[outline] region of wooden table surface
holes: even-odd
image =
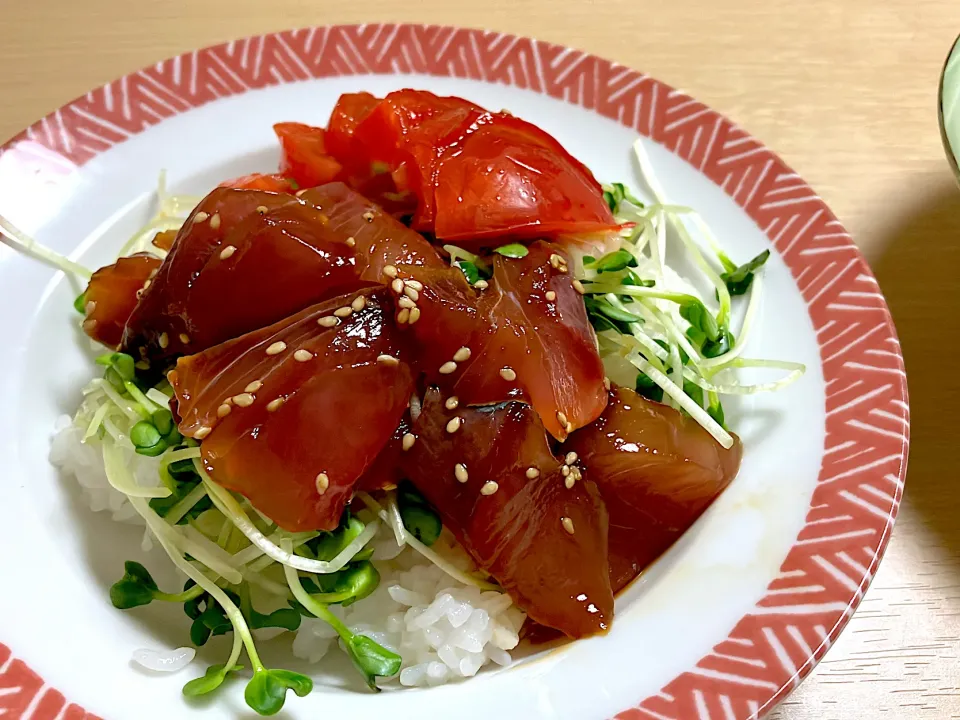
[[[884,562],[852,623],[812,676],[770,716],[779,720],[960,719],[960,491],[953,453],[960,411],[960,378],[954,353],[960,349],[960,193],[949,174],[938,136],[935,95],[942,62],[960,28],[960,3],[956,0],[725,0],[674,0],[662,6],[640,0],[489,0],[479,2],[367,0],[358,4],[299,0],[163,0],[0,0],[0,140],[7,137],[84,91],[170,55],[236,37],[302,25],[381,21],[410,21],[482,27],[528,35],[577,47],[653,74],[727,114],[781,154],[830,204],[868,256],[891,306],[904,347],[912,401],[912,451],[904,504]]]

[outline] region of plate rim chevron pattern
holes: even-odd
[[[894,324],[872,273],[850,237],[823,201],[777,156],[728,119],[685,94],[628,67],[555,44],[489,31],[419,24],[378,24],[315,27],[260,35],[185,53],[132,73],[88,93],[38,121],[0,147],[0,154],[23,141],[35,142],[79,165],[160,121],[222,97],[258,88],[314,78],[346,75],[411,73],[468,78],[529,89],[592,110],[660,143],[717,184],[764,232],[790,269],[816,330],[826,388],[826,433],[823,461],[803,528],[763,598],[710,653],[655,694],[618,713],[617,719],[742,720],[761,716],[796,687],[832,645],[863,597],[887,546],[902,496],[909,440],[909,415],[905,370]],[[41,720],[95,718],[44,682],[0,640],[0,716]],[[184,86],[179,75],[207,66],[217,84]],[[857,440],[867,438],[869,451],[861,449]]]

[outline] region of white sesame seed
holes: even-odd
[[[383,269],[383,274],[390,278],[396,278],[398,273],[397,268],[392,265],[386,265]]]
[[[265,215],[268,210],[267,206],[261,205],[256,208],[256,211],[261,215]]]
[[[315,484],[318,494],[323,495],[327,490],[329,486],[329,476],[325,473],[319,473],[316,477]]]
[[[303,188],[305,189],[298,190],[295,194],[297,198],[302,197],[303,194],[307,192],[308,188]]]
[[[416,436],[411,433],[405,433],[402,438],[402,450],[407,451],[412,448],[416,441]]]
[[[212,428],[208,426],[200,426],[194,433],[194,438],[202,440],[206,437],[212,432]]]
[[[356,243],[355,238],[351,236],[346,239],[345,244],[349,247],[355,247]]]
[[[135,296],[138,300],[143,296],[144,290],[145,289],[141,288],[136,291]]]
[[[94,301],[89,301],[85,303],[84,309],[85,315],[90,315],[95,311],[97,303]]]
[[[445,402],[445,408],[449,410],[455,410],[459,405],[459,400],[457,396],[450,396]]]
[[[372,212],[368,211],[369,212],[365,212],[362,216],[364,220],[368,222],[372,222],[374,218],[374,214]]]
[[[271,344],[265,351],[268,356],[276,355],[283,352],[287,348],[286,343],[282,341],[278,341]]]
[[[555,301],[557,296],[555,291],[550,290],[545,293],[545,296],[546,300],[551,302]]]
[[[382,354],[377,356],[377,362],[384,365],[389,366],[398,366],[400,362],[398,358],[388,354]]]
[[[285,402],[285,398],[279,397],[271,401],[266,405],[267,412],[275,412]]]
[[[144,283],[144,284],[142,288],[145,292],[152,284],[152,279],[147,279]]]
[[[424,287],[422,283],[414,279],[405,280],[405,286],[412,288],[417,291],[422,291]]]
[[[221,219],[219,213],[215,213],[210,219],[209,223],[211,228],[215,230],[219,228],[221,223]]]
[[[582,283],[578,279],[574,279],[572,282],[573,287],[578,293],[582,295],[586,292],[584,287]]]
[[[562,259],[560,255],[554,253],[549,256],[549,262],[552,267],[556,269],[561,265]]]
[[[573,520],[568,517],[561,517],[561,523],[563,527],[566,532],[572,535],[574,534],[574,527]]]
[[[221,251],[219,256],[221,260],[226,260],[232,256],[236,251],[236,247],[232,245],[228,245]]]
[[[512,368],[508,367],[503,367],[499,372],[500,376],[505,380],[509,382],[514,382],[517,378],[517,374]]]
[[[457,432],[461,426],[463,422],[462,417],[456,416],[449,421],[446,425],[446,431],[451,434]]]
[[[408,285],[405,286],[403,291],[406,296],[415,302],[419,299],[419,292],[413,288]]]
[[[232,398],[233,402],[238,406],[243,408],[251,406],[255,400],[254,396],[249,393],[242,393],[237,395]]]
[[[565,415],[561,410],[556,413],[556,418],[561,427],[565,427],[567,424],[567,419]]]
[[[204,222],[209,217],[208,213],[202,211],[197,213],[194,217],[194,223]]]
[[[471,351],[469,347],[463,346],[459,348],[453,356],[453,360],[459,363],[467,361],[471,356]]]
[[[484,279],[480,279],[475,283],[474,287],[481,290],[485,290],[489,287],[489,283]]]
[[[411,308],[417,307],[413,300],[406,296],[401,296],[398,300],[398,305],[402,308],[413,309]]]
[[[263,383],[259,380],[255,380],[248,384],[244,389],[246,393],[253,393],[257,391],[262,387]]]
[[[366,297],[361,295],[355,298],[351,303],[351,307],[353,311],[358,312],[362,310],[366,307]]]
[[[456,480],[461,483],[466,483],[469,478],[467,469],[465,465],[461,463],[455,465],[454,473]]]
[[[407,308],[403,308],[398,312],[397,319],[398,324],[403,324],[407,323],[410,317],[411,309]]]
[[[81,326],[85,332],[89,333],[93,332],[97,325],[97,320],[93,319],[87,319],[82,322]]]
[[[605,389],[610,390],[611,388],[611,383],[610,378],[605,376],[603,379],[603,384],[605,388]]]
[[[352,307],[346,306],[339,308],[335,310],[333,314],[337,317],[344,318],[349,317],[353,311]]]
[[[310,361],[314,357],[312,353],[305,349],[299,349],[294,352],[293,358],[298,362],[306,362]]]
[[[563,465],[561,468],[561,472],[564,477],[568,477],[570,474],[570,467],[567,465]]]
[[[485,496],[489,496],[494,494],[498,491],[499,487],[498,482],[490,480],[484,483],[480,490],[480,493]]]
[[[229,414],[232,410],[232,406],[226,403],[222,403],[218,408],[217,413],[218,418],[222,418]]]
[[[439,373],[444,375],[451,374],[457,370],[457,363],[453,361],[448,361],[443,364],[439,369]]]
[[[179,338],[180,342],[184,344],[189,344],[190,342],[190,337],[185,333],[180,333]]]
[[[564,483],[566,489],[572,489],[574,486],[576,481],[576,477],[571,474],[565,478]]]
[[[161,349],[166,349],[169,345],[169,337],[166,332],[162,332],[158,339],[158,343]]]
[[[535,479],[540,476],[540,471],[535,467],[530,467],[526,470],[525,474],[528,479]]]
[[[572,465],[577,462],[578,456],[576,452],[570,451],[565,455],[565,461],[566,465]]]
[[[421,313],[420,309],[418,307],[414,307],[410,309],[409,322],[411,325],[415,323],[420,319]]]
[[[338,318],[333,316],[323,316],[316,321],[319,326],[328,328],[336,326],[340,322]]]
[[[393,291],[399,294],[403,292],[405,287],[404,283],[401,279],[397,278],[391,283],[391,287]]]
[[[150,363],[144,360],[140,360],[135,363],[135,368],[142,370],[146,370],[150,369]]]
[[[573,426],[572,422],[567,422],[565,426],[565,429],[567,433],[571,433],[573,430]]]

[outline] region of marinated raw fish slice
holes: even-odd
[[[450,268],[426,239],[400,222],[373,202],[341,183],[330,183],[323,186],[308,190],[300,195],[301,200],[314,206],[328,218],[327,231],[343,241],[351,239],[354,247],[361,279],[382,284],[390,284],[394,277],[383,273],[387,266],[397,267],[401,265],[423,267]]]
[[[409,413],[405,413],[393,434],[373,462],[365,471],[356,484],[357,491],[371,492],[392,489],[396,487],[405,476],[403,468],[403,454],[410,449],[410,439],[404,440],[408,437],[412,438],[412,424]]]
[[[613,616],[613,598],[609,584],[607,560],[607,514],[594,484],[582,477],[577,477],[552,455],[543,426],[529,406],[515,401],[491,407],[447,409],[438,388],[427,391],[421,412],[413,427],[416,441],[404,457],[408,476],[435,508],[478,565],[491,574],[532,619],[576,638],[607,631]]]
[[[162,261],[155,256],[147,253],[139,253],[134,255],[120,258],[114,263],[99,269],[93,273],[83,296],[85,318],[82,325],[84,332],[93,339],[113,349],[118,348],[122,340],[124,328],[134,309],[146,283],[155,275]]]
[[[202,459],[215,482],[246,497],[254,507],[287,531],[328,530],[335,528],[357,481],[391,437],[407,407],[414,383],[402,336],[397,330],[386,293],[366,290],[309,307],[290,318],[180,360],[169,376],[179,408],[181,433],[201,440]]]
[[[588,425],[600,415],[607,402],[603,365],[597,351],[595,336],[582,299],[567,269],[566,255],[557,245],[540,241],[530,245],[527,257],[516,259],[495,255],[493,278],[488,289],[481,293],[478,313],[489,329],[472,362],[456,379],[452,392],[469,404],[497,402],[507,397],[516,396],[527,398],[551,435],[562,441],[573,430]]]
[[[202,201],[187,220],[154,279],[131,316],[124,335],[124,348],[137,358],[149,360],[161,368],[166,361],[183,354],[197,352],[283,318],[317,301],[362,286],[356,277],[352,248],[324,230],[325,216],[314,207],[289,195],[218,187]]]
[[[696,421],[665,405],[649,401],[628,388],[613,387],[606,410],[595,423],[574,433],[563,447],[577,453],[586,472],[599,488],[610,514],[610,550],[611,582],[616,592],[672,545],[697,519],[736,476],[742,456],[742,446],[738,438],[729,450],[724,449]]]

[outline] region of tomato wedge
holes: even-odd
[[[725,450],[694,420],[665,405],[649,401],[627,388],[613,387],[606,410],[594,424],[573,434],[563,448],[577,452],[588,476],[597,483],[610,515],[610,552],[611,582],[617,592],[671,546],[696,520],[736,476],[742,456],[742,446],[738,438],[731,449]]]
[[[367,290],[317,304],[277,323],[179,360],[169,376],[178,404],[181,433],[201,440],[202,459],[214,481],[245,496],[259,510],[287,531],[334,530],[357,481],[391,437],[407,407],[414,382],[403,341],[391,317],[391,305],[386,293]],[[352,311],[346,318],[333,314],[342,307]],[[358,403],[359,391],[367,399]]]
[[[602,188],[587,168],[573,157],[552,137],[536,126],[506,113],[496,113],[476,127],[457,147],[457,151],[441,162],[433,181],[436,209],[433,231],[436,236],[466,247],[490,246],[492,239],[508,237],[516,239],[555,238],[561,235],[582,235],[615,231],[618,227],[602,194]]]
[[[353,248],[326,227],[329,219],[315,207],[290,195],[220,188],[206,196],[185,223],[151,286],[146,290],[127,324],[123,344],[129,353],[162,366],[162,361],[182,354],[196,352],[277,321],[313,303],[361,287],[364,283],[358,279]]]
[[[296,188],[290,179],[280,174],[268,174],[254,173],[222,182],[219,187],[224,187],[238,189],[247,189],[281,193],[292,193]]]
[[[145,285],[156,273],[161,263],[160,259],[148,253],[139,253],[132,256],[122,257],[112,264],[99,269],[93,273],[83,297],[85,318],[82,325],[84,332],[93,339],[113,349],[119,348],[122,340],[125,325],[132,314]]]
[[[490,407],[446,409],[440,391],[434,387],[427,392],[413,431],[418,439],[405,455],[408,477],[440,513],[444,521],[481,568],[490,573],[532,619],[576,638],[607,631],[613,616],[613,599],[607,572],[607,514],[594,484],[582,478],[567,488],[562,464],[552,455],[545,432],[535,413],[525,404],[512,402]],[[454,433],[449,430],[450,422],[460,422]]]
[[[291,178],[302,188],[314,187],[334,180],[341,172],[343,166],[327,153],[324,137],[325,133],[323,129],[296,122],[284,122],[272,126],[281,144],[282,154],[279,168],[281,175]]]

